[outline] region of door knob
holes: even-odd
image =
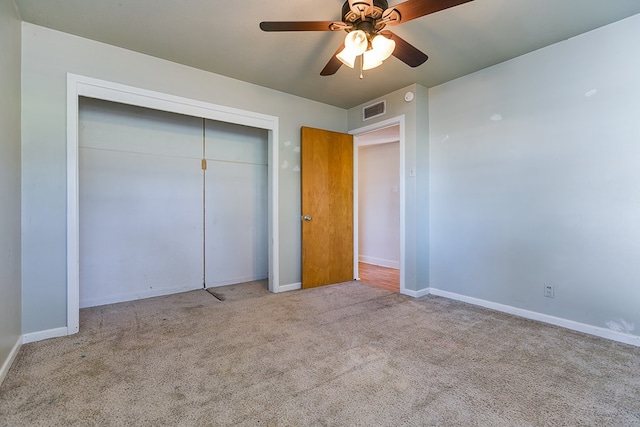
[[[302,218],[306,221],[311,221],[312,217],[308,215],[306,215]]]

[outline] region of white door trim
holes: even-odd
[[[399,131],[400,169],[401,173],[400,180],[400,282],[400,294],[407,294],[405,280],[405,235],[406,225],[405,190],[406,186],[404,173],[406,160],[405,149],[405,115],[395,117],[350,131],[348,132],[354,136],[354,275],[358,278],[358,257],[359,253],[358,242],[358,232],[359,228],[358,213],[358,136],[390,127],[395,126],[399,126]]]
[[[269,291],[280,292],[279,285],[278,200],[278,150],[276,146],[278,139],[278,117],[223,106],[92,78],[68,73],[67,78],[67,335],[73,334],[79,331],[79,218],[78,127],[79,96],[104,100],[153,109],[269,130],[268,153],[268,199],[269,271]]]

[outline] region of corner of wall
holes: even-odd
[[[5,379],[12,365],[16,358],[23,343],[22,338],[20,336],[12,348],[4,362],[0,368],[0,387]]]
[[[14,8],[15,13],[17,17],[21,22],[22,20],[22,19],[20,11],[16,3],[15,4],[15,0],[10,0]]]
[[[0,175],[0,217],[0,251],[3,255],[0,260],[0,269],[3,273],[1,278],[0,311],[0,382],[4,379],[23,341],[21,335],[22,297],[21,262],[21,107],[21,66],[22,42],[21,19],[14,0],[0,2],[0,50],[3,60],[0,64],[0,98],[4,100],[0,106]]]

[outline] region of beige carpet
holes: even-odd
[[[202,291],[86,309],[81,312],[81,333],[73,336],[24,345],[0,390],[0,425],[5,426],[368,426],[566,426],[570,425],[623,426],[640,425],[640,349],[440,298],[426,297],[417,300],[354,282],[329,287],[270,295],[259,282],[227,288],[224,303]]]

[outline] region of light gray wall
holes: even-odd
[[[359,261],[394,268],[400,268],[400,210],[399,173],[399,142],[391,142],[360,146],[358,150],[358,241]]]
[[[429,277],[429,254],[430,246],[429,223],[429,181],[430,177],[429,160],[429,149],[430,145],[429,134],[429,97],[428,90],[425,86],[415,85],[416,95],[416,156],[415,160],[418,173],[416,177],[416,227],[415,232],[417,236],[416,251],[417,264],[416,269],[418,280],[418,289],[424,289],[430,286]]]
[[[640,334],[640,137],[640,57],[637,53],[640,36],[640,14],[630,18],[434,88],[430,89],[430,285],[439,289],[604,328],[610,328],[634,335]],[[555,285],[555,298],[543,297],[543,285]],[[496,113],[504,118],[500,121],[490,120]]]
[[[295,166],[299,164],[299,154],[294,148],[299,146],[300,125],[344,132],[348,129],[344,110],[254,85],[30,24],[23,22],[23,91],[22,95],[23,187],[23,332],[28,333],[66,326],[66,76],[68,72],[142,88],[279,117],[280,180],[279,185],[280,285],[300,282],[300,181]]]
[[[425,114],[428,103],[428,93],[427,89],[419,85],[414,84],[350,109],[348,113],[348,126],[350,131],[396,117],[404,115],[405,119],[405,170],[401,171],[401,178],[405,184],[405,286],[407,290],[417,291],[429,288],[428,275],[428,258],[424,258],[429,246],[427,227],[418,223],[416,214],[421,213],[423,221],[428,221],[428,182],[429,178],[428,161],[428,119],[420,116],[420,123],[417,115],[418,111]],[[362,107],[376,103],[381,100],[386,100],[387,113],[381,117],[364,121],[362,119]],[[404,98],[408,91],[414,92],[415,98],[410,102],[406,102]],[[416,176],[411,176],[409,171],[413,168]],[[422,254],[423,258],[419,258],[418,254]]]
[[[13,0],[0,0],[0,154],[0,367],[4,364],[12,349],[18,341],[21,334],[21,254],[20,231],[21,225],[20,210],[21,200],[20,187],[20,141],[21,137],[20,124],[21,46],[21,35],[20,18]]]

